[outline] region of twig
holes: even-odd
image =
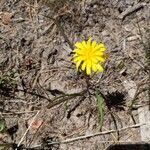
[[[145,125],[145,123],[143,124],[139,124],[133,125],[118,129],[119,130],[110,130],[102,132],[100,132],[92,134],[81,136],[74,138],[68,139],[63,141],[55,142],[48,143],[48,145],[63,144],[64,144],[80,140],[82,140],[93,137],[97,136],[102,135],[113,133],[118,131],[122,131],[130,128],[137,128],[141,126]],[[38,145],[36,146],[31,148],[37,148],[42,146],[40,145]],[[115,142],[113,141],[99,141],[102,142]],[[119,142],[123,142],[121,141],[116,141]]]
[[[149,70],[147,70],[147,69],[146,65],[145,67],[143,63],[138,60],[138,61],[133,57],[129,54],[129,56],[133,62],[140,66],[147,74],[149,74]]]
[[[74,138],[65,140],[64,141],[56,142],[57,145],[58,143],[61,144],[63,144],[72,142],[85,139],[97,136],[102,135],[113,133],[119,131],[125,130],[131,128],[136,128],[144,125],[146,124],[138,124],[134,125],[126,127],[116,130],[111,130],[102,132],[94,133],[96,134],[91,134],[87,135]],[[53,145],[53,143],[49,143],[49,145]]]
[[[40,125],[33,136],[34,137],[30,140],[28,146],[29,144],[28,148],[29,147],[37,136],[37,134],[40,129],[43,125],[44,123],[44,119],[41,125]]]
[[[32,92],[28,91],[25,91],[21,89],[17,89],[16,91],[20,91],[26,93],[24,94],[28,94],[36,96],[40,98],[41,98],[45,99],[49,101],[50,99],[44,96],[31,91]]]
[[[32,91],[35,87],[39,77],[40,77],[42,70],[42,68],[41,68],[34,79],[32,86],[31,90],[32,88]]]
[[[63,27],[60,25],[59,21],[56,17],[54,18],[47,16],[43,15],[46,17],[52,20],[53,20],[61,34],[69,45],[72,50],[74,49],[73,45],[70,41],[65,33]]]
[[[22,142],[24,139],[24,138],[28,132],[32,125],[35,119],[39,113],[40,112],[39,110],[33,118],[29,126],[25,132],[17,146],[18,148]]]
[[[54,27],[54,22],[53,22],[40,34],[43,36],[49,33]]]
[[[33,111],[27,111],[15,112],[16,111],[12,112],[4,113],[0,113],[0,115],[18,115],[28,113],[34,113],[38,111],[39,110],[35,110]]]
[[[132,7],[127,8],[127,9],[118,16],[120,19],[123,19],[130,14],[142,8],[147,4],[145,3],[139,3],[137,4]]]
[[[116,128],[117,134],[117,141],[119,141],[119,132],[116,120],[112,112],[110,110],[110,114],[113,120],[115,128]]]
[[[131,99],[131,104],[129,106],[129,110],[128,108],[129,114],[132,110],[132,108],[136,100],[138,95],[148,90],[148,88],[146,88],[139,90],[139,85],[137,89],[137,90],[132,100]]]

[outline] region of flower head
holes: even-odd
[[[103,69],[102,64],[106,59],[105,51],[106,49],[103,43],[97,43],[96,41],[92,41],[91,38],[88,41],[76,42],[75,45],[76,48],[73,51],[73,61],[76,65],[76,69],[78,70],[81,69],[81,70],[86,72],[87,75],[89,75],[93,72],[103,72]]]

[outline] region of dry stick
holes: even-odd
[[[115,128],[116,128],[117,134],[117,141],[119,141],[119,134],[120,136],[119,132],[116,120],[112,112],[110,110],[110,114],[113,120]]]
[[[123,19],[128,15],[142,8],[147,4],[145,3],[139,3],[137,4],[132,7],[127,8],[127,9],[118,16],[118,18]]]
[[[35,119],[39,113],[40,112],[39,110],[33,118],[29,126],[25,132],[17,146],[18,148],[22,142],[23,142],[24,138],[28,132],[32,125]]]
[[[138,95],[148,90],[148,88],[146,88],[139,90],[139,87],[138,87],[136,92],[132,100],[131,99],[131,104],[129,106],[129,110],[128,108],[129,114],[132,110],[132,108],[136,100]]]
[[[53,20],[61,34],[69,45],[72,50],[74,49],[73,45],[70,41],[65,33],[63,28],[60,24],[58,19],[56,18],[48,17],[50,16],[44,16],[46,17],[52,20]]]
[[[59,30],[62,35],[69,45],[72,50],[74,49],[73,45],[68,38],[65,33],[62,27],[56,17],[55,22],[55,23]]]
[[[116,137],[113,133],[109,133],[111,134],[113,139],[116,141],[118,141]],[[103,126],[103,129],[106,130],[108,129]]]
[[[145,123],[143,124],[139,124],[133,125],[118,129],[119,130],[110,130],[102,132],[100,132],[96,133],[83,136],[78,136],[80,137],[73,138],[58,142],[54,142],[48,143],[48,145],[63,144],[64,144],[80,140],[82,140],[93,137],[97,136],[102,135],[113,133],[118,131],[122,131],[130,128],[137,128],[141,126],[145,125]],[[36,146],[31,148],[37,148],[42,146],[40,145],[38,145]],[[113,141],[102,141],[105,142],[115,142]],[[116,141],[119,142],[121,141]],[[100,142],[102,142],[101,140]]]
[[[34,140],[37,135],[38,132],[43,125],[44,123],[44,119],[41,125],[40,125],[33,136],[34,137],[30,140],[28,145],[30,146]]]
[[[28,113],[34,113],[38,111],[39,110],[35,110],[33,111],[27,111],[15,112],[2,113],[0,113],[0,115],[18,115]]]
[[[55,25],[53,21],[41,34],[43,36],[50,32],[54,27],[54,26]]]
[[[31,90],[32,88],[32,91],[35,87],[39,77],[40,77],[42,70],[41,68],[40,70],[37,74],[33,82]]]
[[[134,124],[136,124],[136,122],[133,116],[132,112],[133,106],[137,98],[137,96],[143,92],[149,90],[146,88],[139,91],[139,87],[140,87],[139,85],[134,96],[132,100],[131,99],[131,103],[128,108],[128,113],[130,114],[132,121],[133,119]]]
[[[109,134],[115,132],[117,132],[117,130],[110,130],[109,131],[99,132],[94,134],[90,134],[88,135],[82,136],[75,138],[70,139],[58,142],[57,141],[57,145],[59,142],[59,144],[63,144],[76,141],[79,140],[80,140],[84,139],[89,138],[100,135]],[[135,128],[139,127],[143,125],[146,125],[144,124],[137,124],[135,125],[134,125],[126,127],[119,129],[118,130],[119,131],[125,130],[131,128]],[[53,145],[53,143],[49,143],[49,145]]]
[[[30,91],[26,91],[19,89],[16,91],[20,91],[26,93],[24,94],[28,94],[36,96],[40,98],[41,98],[45,99],[49,101],[50,99],[46,97],[39,94],[35,93],[31,91],[30,93]]]

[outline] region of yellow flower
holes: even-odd
[[[87,41],[84,41],[75,43],[75,47],[76,47],[73,51],[73,59],[72,59],[75,64],[76,64],[76,68],[77,70],[81,69],[81,70],[86,72],[87,75],[89,75],[93,72],[103,72],[103,69],[102,64],[106,59],[106,57],[105,52],[106,48],[103,43],[97,43],[96,41],[92,41],[91,38]]]

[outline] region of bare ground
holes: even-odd
[[[122,142],[129,142],[133,143],[142,141],[141,138],[139,115],[138,108],[145,107],[149,102],[148,94],[149,82],[149,21],[149,4],[148,0],[116,0],[112,1],[106,0],[102,1],[98,0],[71,0],[45,1],[39,0],[35,1],[27,0],[0,0],[0,7],[0,97],[0,105],[1,119],[4,119],[6,124],[6,132],[0,134],[1,143],[14,143],[25,148],[32,148],[70,150],[92,150],[105,149],[112,144]],[[83,91],[87,89],[86,79],[81,73],[77,73],[74,65],[71,61],[71,53],[74,43],[87,38],[91,37],[95,40],[105,43],[109,57],[105,65],[105,72],[93,75],[90,80],[89,93]],[[102,135],[95,136],[94,134],[100,132],[99,127],[99,118],[98,109],[96,104],[95,89],[99,89],[105,97],[104,102],[105,107],[104,116],[104,120],[101,132]],[[35,130],[31,124],[33,119],[43,122]],[[52,142],[58,142],[60,141],[66,141],[62,144],[48,145]],[[80,139],[69,140],[77,137]],[[116,132],[119,128],[120,132]],[[113,130],[110,134],[109,130]]]

